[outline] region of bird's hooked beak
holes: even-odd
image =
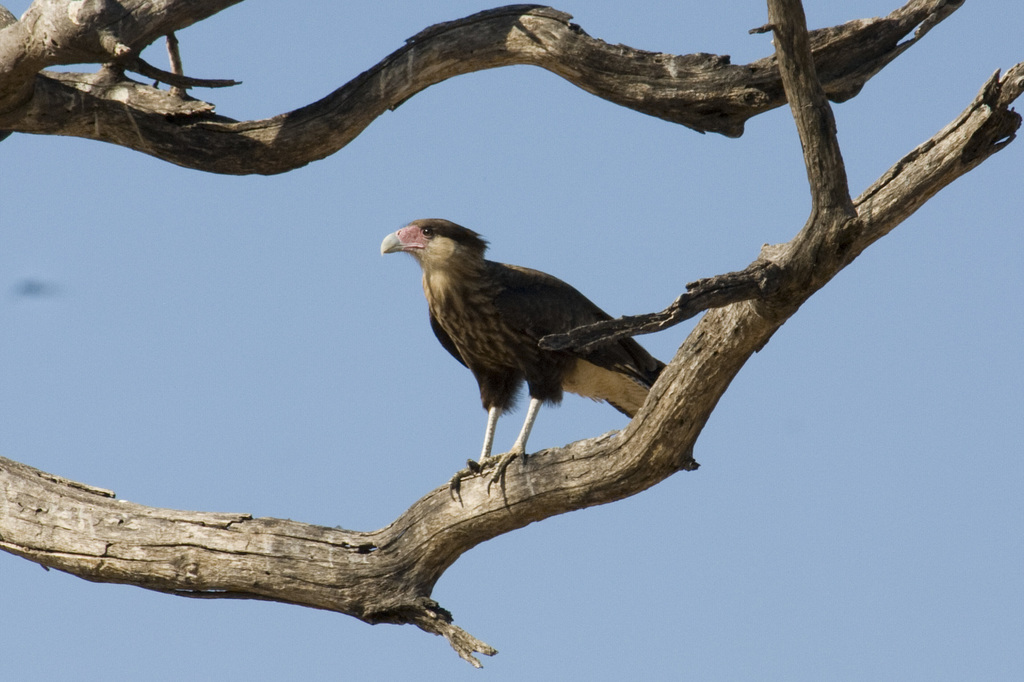
[[[420,227],[414,224],[410,224],[393,233],[388,235],[383,241],[381,245],[381,251],[382,255],[395,252],[403,251],[416,256],[427,246],[427,240]]]
[[[396,232],[387,235],[382,242],[380,249],[382,255],[402,251],[404,247]]]

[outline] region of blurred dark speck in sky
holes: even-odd
[[[16,283],[13,289],[14,295],[19,298],[40,298],[56,296],[58,292],[58,288],[54,283],[35,278],[24,278]]]

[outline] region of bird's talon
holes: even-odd
[[[449,480],[449,494],[453,501],[461,501],[461,482],[463,476],[459,475],[463,472],[459,471]]]
[[[495,470],[488,483],[487,490],[489,495],[491,486],[497,482],[503,492],[505,488],[506,472],[510,464],[522,454],[515,452],[509,452],[491,459],[493,459]],[[525,460],[525,452],[522,456]]]

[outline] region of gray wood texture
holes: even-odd
[[[239,123],[213,117],[203,106],[128,80],[115,68],[94,75],[39,73],[50,64],[127,59],[161,35],[213,14],[230,2],[85,3],[97,12],[134,12],[137,22],[116,24],[92,15],[73,27],[65,20],[68,2],[36,2],[30,12],[64,38],[59,49],[43,49],[34,28],[15,21],[0,32],[0,127],[37,133],[78,135],[113,142],[183,165],[221,173],[279,173],[338,151],[381,113],[432,84],[465,72],[527,62],[548,68],[600,97],[698,129],[738,136],[746,119],[789,100],[804,151],[813,208],[805,226],[788,243],[766,246],[751,268],[690,285],[702,297],[686,314],[707,310],[652,389],[646,404],[624,430],[533,454],[508,469],[503,487],[489,487],[486,472],[466,478],[455,496],[444,482],[383,529],[359,532],[249,515],[156,509],[118,499],[109,491],[73,482],[0,457],[0,549],[92,581],[124,583],[190,597],[266,599],[346,613],[370,623],[407,623],[445,637],[462,658],[479,666],[475,654],[497,652],[454,624],[452,615],[430,598],[434,583],[460,555],[480,543],[547,517],[632,496],[680,471],[697,468],[691,453],[702,428],[739,369],[812,294],[941,189],[1011,143],[1022,120],[1010,107],[1024,88],[1024,63],[991,77],[957,118],[898,162],[857,198],[850,197],[828,99],[853,97],[864,82],[958,5],[937,0],[915,0],[883,19],[864,20],[808,34],[799,0],[769,0],[769,30],[774,31],[778,54],[743,67],[731,66],[724,57],[651,54],[594,40],[554,9],[529,6],[502,8],[427,29],[376,66],[320,102],[283,117]],[[602,331],[583,331],[554,342],[600,343]],[[648,320],[620,322],[611,334],[646,332]],[[99,25],[125,27],[124,35],[94,30]],[[898,42],[916,28],[918,37]],[[640,97],[634,84],[649,86]]]

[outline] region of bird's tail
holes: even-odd
[[[632,418],[644,403],[650,390],[650,385],[646,385],[632,375],[599,366],[579,358],[575,365],[562,382],[564,390],[599,401],[607,402],[624,414]],[[660,367],[652,378],[652,383],[660,371]]]

